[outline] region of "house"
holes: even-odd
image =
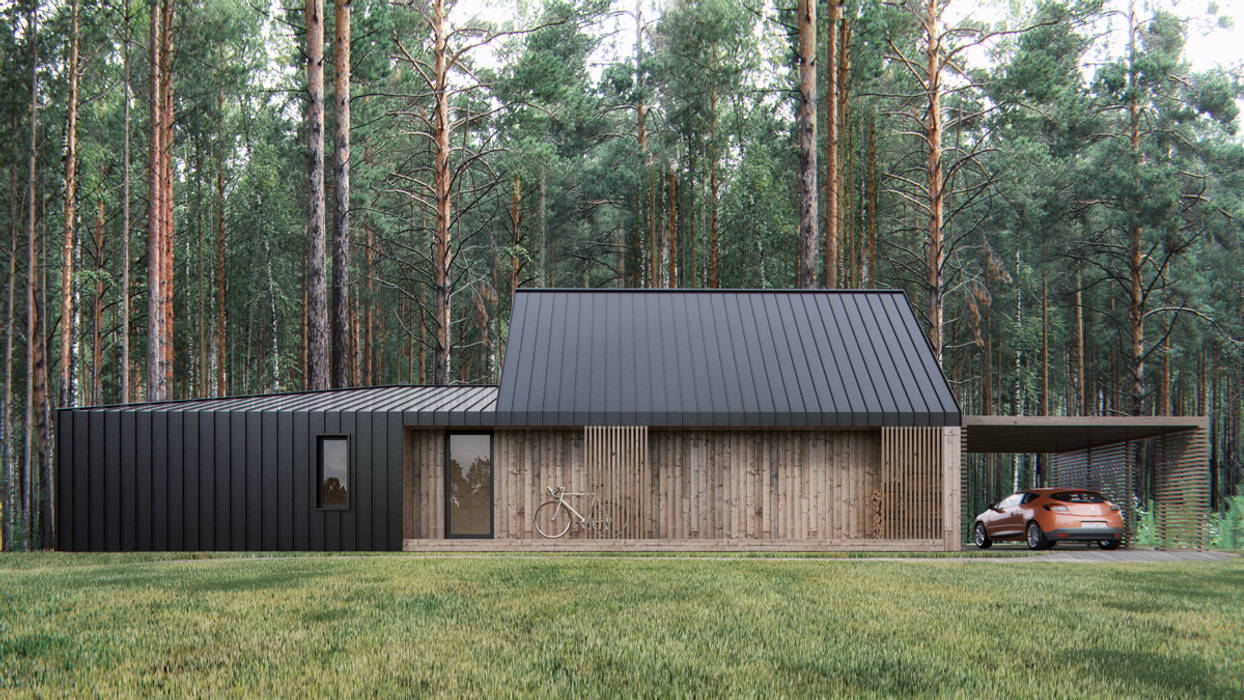
[[[502,548],[793,549],[959,549],[962,541],[962,415],[906,298],[901,291],[523,290],[516,293],[500,386],[398,386],[68,409],[57,414],[57,544],[64,550],[370,550]],[[592,524],[551,541],[535,530],[534,514],[552,486],[594,495],[568,497]]]

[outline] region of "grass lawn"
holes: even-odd
[[[11,555],[0,557],[0,695],[233,694],[253,695],[568,694],[584,695],[959,694],[973,696],[1244,696],[1244,561],[1098,565],[1003,561],[770,560],[746,557],[669,559],[634,557],[293,557],[159,561],[144,555]]]

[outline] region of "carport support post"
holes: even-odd
[[[962,428],[957,426],[943,428],[941,437],[942,445],[943,531],[944,545],[945,551],[958,551],[962,550],[961,518],[961,436]]]

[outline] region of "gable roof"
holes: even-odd
[[[496,407],[496,425],[570,426],[582,425],[718,426],[722,427],[789,426],[959,425],[960,411],[903,291],[791,290],[520,290],[516,293]]]

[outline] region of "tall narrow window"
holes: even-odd
[[[446,529],[448,537],[492,537],[493,483],[491,435],[486,433],[450,433],[447,440],[446,481]]]
[[[350,472],[349,465],[349,440],[347,436],[319,436],[317,440],[317,479],[319,486],[317,501],[317,508],[343,510],[349,507]]]

